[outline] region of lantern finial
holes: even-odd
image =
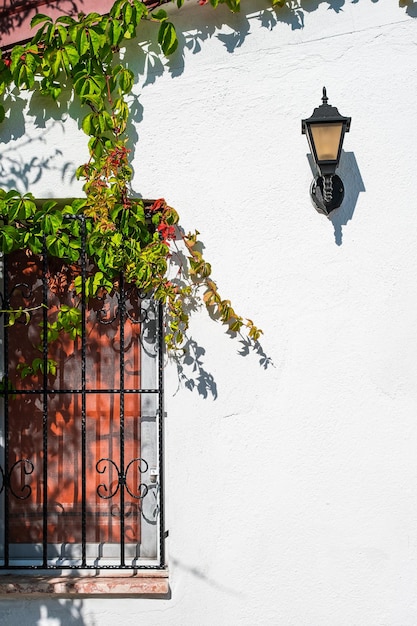
[[[323,104],[327,104],[328,100],[326,89],[326,87],[323,87],[323,93],[322,102]]]

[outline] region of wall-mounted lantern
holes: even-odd
[[[318,176],[313,180],[310,191],[311,199],[317,211],[327,216],[333,210],[341,205],[344,195],[344,188],[341,179],[335,173],[339,163],[345,132],[349,132],[351,118],[341,116],[336,108],[329,105],[325,87],[323,87],[322,104],[314,110],[310,118],[302,120],[302,134],[306,134],[313,158],[318,171]]]

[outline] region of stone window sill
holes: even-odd
[[[169,593],[168,574],[167,570],[150,570],[126,574],[118,573],[94,576],[64,575],[59,576],[43,575],[20,575],[10,574],[0,575],[0,596],[15,597],[20,598],[24,595],[47,597],[62,595],[69,596],[79,595],[134,596],[165,596]]]

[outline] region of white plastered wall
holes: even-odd
[[[188,3],[179,13],[171,7],[181,40],[180,51],[168,62],[150,52],[145,76],[135,88],[138,143],[135,147],[133,191],[149,198],[163,197],[180,212],[184,229],[198,228],[220,290],[241,314],[251,318],[265,330],[258,353],[231,339],[202,311],[195,315],[189,335],[195,344],[194,362],[184,366],[182,382],[173,362],[166,366],[166,508],[171,598],[159,599],[0,600],[0,624],[10,626],[108,626],[118,623],[128,626],[413,626],[417,625],[417,399],[416,192],[417,12],[413,4],[407,11],[391,0],[317,3],[305,1],[296,13],[269,10],[267,3],[244,0],[240,16]],[[62,114],[35,98],[21,116],[16,104],[16,121],[3,127],[0,148],[4,184],[45,196],[78,196],[81,187],[72,177],[75,166],[87,158],[85,135],[78,130],[76,106]],[[340,174],[346,185],[346,203],[328,220],[314,211],[309,198],[311,171],[300,120],[320,104],[322,85],[327,87],[329,102],[352,119],[351,132],[346,136]],[[143,57],[130,49],[127,54],[133,68],[144,67]],[[46,125],[36,129],[35,116]]]

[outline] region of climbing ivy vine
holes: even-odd
[[[211,266],[203,257],[197,231],[185,234],[179,226],[178,213],[161,198],[146,208],[143,201],[131,197],[128,186],[133,172],[129,162],[128,135],[129,108],[127,100],[134,83],[134,74],[121,62],[120,47],[135,37],[140,23],[146,20],[156,24],[158,41],[164,55],[172,54],[178,46],[176,31],[165,9],[150,10],[139,0],[117,0],[107,15],[92,13],[75,17],[62,16],[54,21],[48,15],[38,14],[32,19],[33,37],[26,45],[16,45],[11,52],[0,57],[0,123],[13,114],[10,95],[13,91],[35,91],[52,100],[77,97],[87,111],[80,125],[88,138],[89,160],[77,168],[77,175],[84,183],[85,196],[62,207],[53,199],[39,206],[31,192],[23,195],[14,190],[0,189],[0,252],[7,254],[23,248],[38,256],[44,251],[70,265],[78,261],[81,249],[80,220],[67,220],[67,216],[85,215],[87,232],[87,254],[97,270],[87,281],[86,292],[90,298],[117,288],[121,271],[127,282],[137,285],[142,292],[151,293],[165,305],[165,341],[171,351],[181,350],[189,322],[189,301],[200,298],[213,315],[235,333],[245,328],[251,340],[257,342],[262,332],[252,321],[237,314],[229,301],[221,297],[211,275]],[[62,331],[75,338],[79,331],[80,318],[78,309],[62,306],[48,326],[48,340],[53,341]],[[9,323],[29,319],[29,309],[8,312]],[[33,374],[42,367],[42,359],[38,364],[25,364],[21,375]],[[75,276],[70,288],[81,294],[80,276]],[[238,10],[237,0],[225,0],[232,10]],[[186,252],[171,262],[180,244]],[[48,360],[49,373],[54,373],[57,365]],[[211,2],[215,7],[219,0]]]

